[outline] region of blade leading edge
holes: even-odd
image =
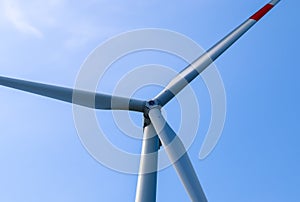
[[[133,99],[103,94],[90,92],[81,90],[77,90],[68,88],[51,85],[39,83],[17,79],[5,77],[0,76],[0,85],[20,90],[43,96],[52,98],[58,100],[67,102],[91,108],[109,110],[107,109],[120,110],[130,110],[134,111],[143,112],[146,102],[144,101]]]
[[[224,52],[233,44],[244,34],[269,11],[281,0],[272,0],[244,22],[235,29],[221,40],[213,46],[205,53],[196,59],[193,63],[189,65],[170,81],[170,83],[152,100],[156,100],[160,106],[164,106],[166,104],[187,85],[194,79],[212,63]]]
[[[191,162],[186,150],[182,142],[176,134],[168,124],[163,117],[160,110],[158,108],[150,109],[149,114],[148,114],[156,132],[158,135],[166,151],[168,156],[174,167],[176,171],[188,194],[192,201],[201,202],[207,202],[207,200]]]

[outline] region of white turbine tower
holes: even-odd
[[[106,110],[127,110],[140,112],[144,114],[144,136],[143,140],[139,172],[136,193],[136,201],[141,202],[151,202],[156,201],[157,167],[157,153],[161,143],[165,150],[188,194],[192,201],[206,202],[207,200],[199,181],[196,173],[192,165],[187,152],[183,144],[180,139],[168,124],[161,114],[161,108],[165,105],[172,99],[187,85],[222,54],[227,49],[254,25],[261,18],[281,0],[272,0],[216,44],[184,69],[174,78],[170,82],[159,94],[150,101],[146,101],[129,98],[119,97],[73,89],[38,83],[0,76],[0,85],[9,87],[52,98],[63,101],[91,108]],[[90,100],[96,101],[92,105]],[[72,96],[76,93],[76,99]],[[154,154],[149,156],[148,154]]]

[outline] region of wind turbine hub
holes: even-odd
[[[145,118],[149,118],[148,114],[150,110],[156,108],[160,110],[162,108],[161,104],[160,106],[156,100],[149,100],[151,101],[147,101],[145,105],[144,112],[144,116]]]

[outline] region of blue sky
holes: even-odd
[[[299,201],[298,190],[300,186],[299,141],[300,86],[298,76],[300,72],[297,63],[300,31],[296,22],[299,6],[299,1],[282,1],[254,27],[215,62],[223,78],[227,97],[227,114],[225,126],[221,139],[212,153],[205,160],[199,160],[198,155],[209,120],[209,98],[201,79],[196,79],[192,84],[200,101],[201,117],[198,134],[189,151],[194,166],[209,201],[258,201]],[[151,27],[169,29],[179,32],[191,38],[204,48],[207,49],[264,5],[267,1],[233,1],[201,0],[188,2],[180,1],[100,1],[92,0],[77,2],[64,0],[28,1],[0,0],[0,25],[1,29],[0,50],[0,75],[72,87],[81,64],[90,52],[103,41],[117,34],[134,29]],[[101,165],[91,157],[82,145],[77,135],[73,120],[72,105],[2,87],[0,87],[0,116],[0,201],[134,201],[137,176],[113,171]],[[190,201],[173,168],[169,167],[159,173],[157,201]],[[179,63],[173,67],[177,72],[184,67]],[[140,142],[136,140],[136,147],[131,149],[137,152],[140,148]],[[98,116],[104,115],[108,112],[99,112]],[[109,129],[115,132],[114,124]]]

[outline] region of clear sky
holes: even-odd
[[[202,114],[197,137],[188,152],[209,201],[216,202],[224,201],[237,202],[280,202],[284,201],[295,202],[299,201],[300,174],[299,149],[300,135],[299,115],[300,89],[299,76],[300,72],[298,63],[300,30],[297,22],[300,5],[299,1],[287,1],[283,0],[232,47],[216,61],[225,85],[227,100],[227,113],[225,126],[221,139],[212,153],[205,160],[199,160],[198,155],[209,120],[209,97],[200,78],[193,81],[192,86],[197,92]],[[0,0],[0,26],[1,30],[0,47],[0,75],[70,87],[74,86],[76,76],[84,60],[91,51],[105,40],[117,34],[134,29],[145,28],[160,28],[173,30],[189,37],[207,49],[264,5],[267,1],[258,0],[248,1],[227,0],[169,1],[122,1],[90,0],[84,1],[50,0],[40,1]],[[115,172],[101,165],[90,156],[80,142],[74,125],[71,105],[61,102],[6,88],[0,86],[0,201],[14,202],[67,201],[134,201],[137,176]],[[169,168],[159,172],[157,201],[190,201],[173,168]],[[127,148],[126,140],[121,147],[133,151],[140,151],[140,141],[133,143],[129,139],[131,148]],[[184,66],[179,62],[173,69],[180,71]],[[107,128],[117,135],[114,124]],[[106,113],[98,112],[100,117]]]

